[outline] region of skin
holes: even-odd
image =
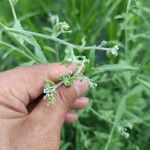
[[[30,67],[20,67],[0,73],[0,150],[5,150],[55,150],[59,149],[60,141],[60,133],[64,122],[71,123],[78,119],[78,115],[70,112],[70,109],[82,109],[86,107],[88,103],[88,99],[82,96],[88,89],[88,84],[86,80],[81,81],[77,80],[72,87],[68,88],[63,85],[57,89],[57,101],[55,105],[47,106],[47,100],[43,100],[42,92],[45,80],[49,79],[55,82],[58,82],[58,78],[63,75],[67,74],[71,72],[74,73],[78,67],[74,64],[67,67],[59,64],[44,64],[42,65],[34,65]]]

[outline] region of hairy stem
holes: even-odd
[[[18,48],[8,43],[1,41],[0,40],[0,44],[8,47],[19,53],[27,58],[31,60],[33,60],[33,58],[29,55],[23,51],[22,51]]]
[[[22,44],[13,37],[7,29],[7,28],[0,20],[0,26],[3,30],[3,32],[4,30],[6,34],[19,46],[29,55],[30,55],[31,58],[32,56],[32,61],[33,59],[36,63],[40,63],[40,62],[36,56],[24,45]]]
[[[17,16],[15,11],[14,6],[11,0],[9,0],[9,1],[11,8],[12,12],[15,22],[17,22],[18,21]]]
[[[65,45],[72,48],[77,49],[87,50],[92,49],[103,51],[110,51],[114,48],[108,48],[100,46],[94,46],[96,45],[92,46],[88,46],[76,45],[69,42],[63,40],[56,37],[51,36],[40,33],[33,32],[24,30],[24,31],[15,30],[15,29],[8,28],[6,29],[10,32],[12,32],[20,34],[24,34],[30,36],[30,35],[35,36],[46,39],[54,41],[59,43],[63,45]]]

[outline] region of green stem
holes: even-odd
[[[83,60],[77,71],[75,72],[74,76],[76,76],[81,73],[85,65],[86,60],[84,58]]]
[[[81,64],[77,70],[74,74],[74,75],[72,76],[76,78],[79,74],[80,76],[80,72],[81,73],[85,63],[85,60],[83,60]],[[59,88],[63,83],[64,85],[63,81],[61,81],[53,86],[53,90],[52,90],[48,93],[50,94],[54,93],[57,88]]]
[[[127,58],[128,44],[128,31],[127,26],[128,20],[129,16],[128,18],[128,13],[130,8],[131,2],[131,0],[128,0],[127,5],[125,16],[125,56],[127,60]]]
[[[113,125],[111,129],[111,131],[109,135],[109,137],[105,146],[104,150],[108,150],[109,147],[114,133],[117,126],[117,125],[122,117],[124,113],[125,110],[123,109],[125,106],[125,97],[123,97],[119,105],[117,112],[115,116],[115,120]]]
[[[63,83],[64,82],[60,82],[58,83],[55,85],[54,86],[52,91],[51,89],[50,95],[52,92],[53,94],[55,90],[60,87]]]
[[[23,30],[25,31],[14,30],[16,29],[7,28],[8,31],[11,32],[17,33],[20,34],[30,35],[35,36],[46,39],[54,41],[59,43],[63,45],[65,45],[72,48],[77,49],[87,50],[92,49],[103,51],[110,51],[114,48],[109,48],[98,46],[93,45],[95,46],[82,46],[73,44],[63,40],[56,37],[51,36],[40,33],[39,33],[28,31]]]
[[[16,47],[12,45],[5,42],[0,41],[0,44],[8,47],[12,49],[26,57],[31,60],[33,60],[33,58],[29,55],[23,51],[22,51]]]
[[[11,0],[9,0],[9,1],[11,8],[12,12],[15,22],[17,22],[18,21],[17,16],[15,11],[14,6]]]
[[[25,46],[16,40],[9,32],[7,27],[0,21],[0,26],[3,30],[3,32],[4,30],[6,34],[19,46],[28,54],[31,55],[29,56],[33,58],[31,59],[33,60],[37,63],[42,63],[37,59],[39,58],[35,58],[37,57]]]

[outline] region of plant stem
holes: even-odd
[[[31,60],[33,60],[33,58],[29,55],[23,51],[22,51],[16,47],[8,43],[1,41],[0,40],[0,44],[8,47],[12,49],[26,57]]]
[[[11,0],[9,0],[9,1],[11,8],[12,12],[15,22],[17,22],[18,21],[17,16],[15,11],[14,6]]]
[[[116,128],[124,113],[125,109],[125,96],[124,96],[121,101],[119,105],[118,109],[115,116],[115,120],[113,125],[111,129],[111,133],[110,131],[109,137],[105,146],[104,150],[108,150],[109,147],[114,133]]]
[[[36,57],[26,46],[22,44],[18,41],[11,35],[7,29],[7,28],[0,20],[0,26],[3,30],[4,31],[5,31],[8,36],[19,46],[29,55],[32,57],[32,61],[33,59],[36,63],[40,63],[41,62],[37,59],[39,58],[36,58]]]
[[[125,57],[127,60],[128,56],[127,58],[128,53],[127,55],[128,51],[128,38],[127,40],[128,36],[128,31],[127,26],[128,20],[129,16],[128,18],[128,13],[130,8],[131,2],[131,0],[128,0],[126,9],[125,18],[125,26],[124,24],[125,28]]]
[[[64,83],[62,82],[57,83],[55,86],[54,84],[53,90],[49,93],[52,93]]]
[[[74,76],[76,76],[81,73],[83,68],[84,68],[85,62],[86,60],[84,58],[83,60],[77,71],[75,72]]]
[[[79,73],[80,74],[81,73],[85,63],[85,60],[83,60],[81,64],[75,73],[74,73],[73,77],[77,77]],[[64,85],[63,81],[60,81],[60,82],[56,84],[53,86],[53,90],[51,90],[49,94],[54,93],[57,88],[59,88],[63,83]]]
[[[40,33],[33,32],[24,30],[24,31],[15,30],[15,29],[8,28],[6,29],[10,32],[12,32],[20,34],[30,35],[39,37],[50,40],[54,41],[67,46],[75,49],[79,49],[86,50],[93,49],[103,51],[109,51],[113,49],[114,48],[109,48],[98,46],[93,45],[95,46],[82,46],[73,44],[69,42],[63,40],[56,37],[51,36]]]

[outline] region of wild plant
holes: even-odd
[[[102,1],[96,0],[87,0],[87,4],[82,0],[59,1],[60,3],[53,2],[49,4],[44,1],[39,0],[37,5],[41,6],[45,16],[40,11],[23,15],[18,13],[20,12],[17,7],[20,3],[26,4],[26,8],[30,5],[30,1],[9,0],[14,20],[10,22],[5,18],[1,18],[0,25],[0,55],[2,55],[1,61],[3,61],[0,68],[4,70],[18,65],[22,66],[42,63],[57,62],[65,64],[76,63],[78,66],[76,73],[72,75],[68,74],[60,78],[60,82],[56,84],[51,81],[46,81],[43,90],[45,97],[49,101],[49,105],[55,104],[55,91],[62,83],[68,87],[72,85],[77,78],[83,79],[86,75],[89,80],[89,86],[95,88],[91,88],[88,94],[90,101],[89,105],[87,109],[79,112],[81,117],[78,122],[73,125],[63,129],[62,134],[62,150],[77,148],[75,149],[103,149],[107,150],[111,148],[112,150],[123,149],[149,149],[149,125],[150,121],[149,112],[150,82],[149,78],[150,46],[149,42],[150,16],[149,2],[143,1],[129,0],[125,1],[117,0]],[[55,7],[62,7],[61,4],[63,4],[64,9],[57,11]],[[52,10],[53,14],[46,10]],[[39,19],[41,16],[46,20]],[[60,18],[56,15],[59,14]]]

